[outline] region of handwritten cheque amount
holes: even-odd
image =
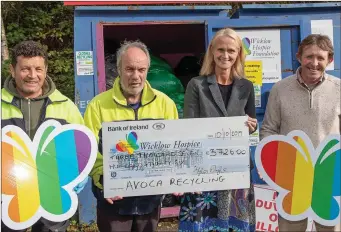
[[[249,159],[249,137],[248,128],[245,124],[247,117],[211,118],[168,120],[132,121],[103,123],[102,137],[103,137],[104,197],[153,195],[177,192],[188,192],[247,188],[250,184]]]

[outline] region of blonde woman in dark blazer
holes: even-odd
[[[195,77],[189,82],[186,90],[184,108],[184,118],[222,117],[241,116],[248,115],[248,119],[246,123],[249,128],[249,133],[253,133],[257,129],[257,124],[255,108],[254,90],[251,82],[244,78],[244,66],[245,56],[243,51],[242,42],[237,33],[233,29],[226,28],[217,32],[211,42],[206,53],[199,77]],[[246,189],[206,192],[193,194],[187,193],[182,197],[180,215],[179,231],[228,231],[232,229],[236,231],[255,231],[255,208],[253,190],[250,186],[250,189]]]

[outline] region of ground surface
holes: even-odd
[[[160,219],[157,230],[159,232],[177,232],[178,230],[178,219],[174,217],[175,218],[170,218]],[[72,222],[68,230],[66,231],[71,232],[98,232],[97,226],[95,224],[88,226],[79,226],[75,223]]]

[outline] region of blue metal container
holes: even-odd
[[[226,27],[246,31],[273,30],[279,35],[278,41],[271,41],[280,47],[280,74],[282,78],[292,75],[298,66],[295,56],[300,40],[310,33],[310,16],[295,15],[288,17],[272,17],[270,21],[268,17],[256,17],[258,8],[254,10],[254,16],[243,16],[244,12],[240,11],[237,18],[230,18],[228,14],[231,6],[96,6],[75,7],[74,22],[75,79],[75,100],[80,110],[83,114],[88,102],[96,95],[106,90],[105,67],[104,56],[112,43],[118,43],[125,39],[139,39],[146,44],[153,51],[175,65],[181,57],[190,54],[200,57],[204,54],[210,40],[217,30]],[[96,220],[96,202],[91,191],[90,182],[80,196],[80,206],[79,210],[80,222],[88,224]],[[260,105],[257,109],[257,119],[261,123],[263,119],[268,94],[274,83],[262,83]],[[81,51],[92,52],[93,73],[84,71],[84,66],[76,56]],[[259,183],[260,181],[254,169],[253,174],[254,182]],[[335,43],[340,40],[340,33],[335,31]],[[336,25],[340,25],[340,18],[335,21]],[[256,147],[252,147],[252,157]],[[340,70],[339,63],[334,66]],[[267,11],[272,11],[271,7]],[[113,42],[104,42],[108,40]]]

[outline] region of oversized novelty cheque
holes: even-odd
[[[316,149],[307,135],[301,131],[293,131],[286,135],[274,135],[267,137],[260,142],[256,149],[255,158],[257,168],[267,184],[279,193],[276,202],[278,213],[284,218],[291,221],[297,221],[310,218],[322,225],[330,226],[334,226],[340,223],[340,176],[341,158],[340,135],[330,135],[322,141]]]
[[[248,188],[250,184],[249,159],[249,133],[248,128],[245,124],[247,117],[243,117],[186,119],[176,120],[161,120],[118,122],[103,123],[102,137],[103,135],[104,193],[105,198],[117,196],[134,196],[162,194],[176,192],[188,192],[233,189]]]
[[[96,159],[97,145],[96,139],[89,129],[84,126],[75,124],[61,125],[58,121],[50,120],[43,123],[38,129],[32,141],[22,129],[16,126],[8,125],[2,129],[2,147],[1,158],[2,186],[1,190],[2,196],[2,221],[10,228],[17,230],[28,228],[36,222],[42,217],[51,221],[63,221],[72,217],[76,211],[78,206],[78,198],[76,192],[72,190],[87,177],[93,166]]]

